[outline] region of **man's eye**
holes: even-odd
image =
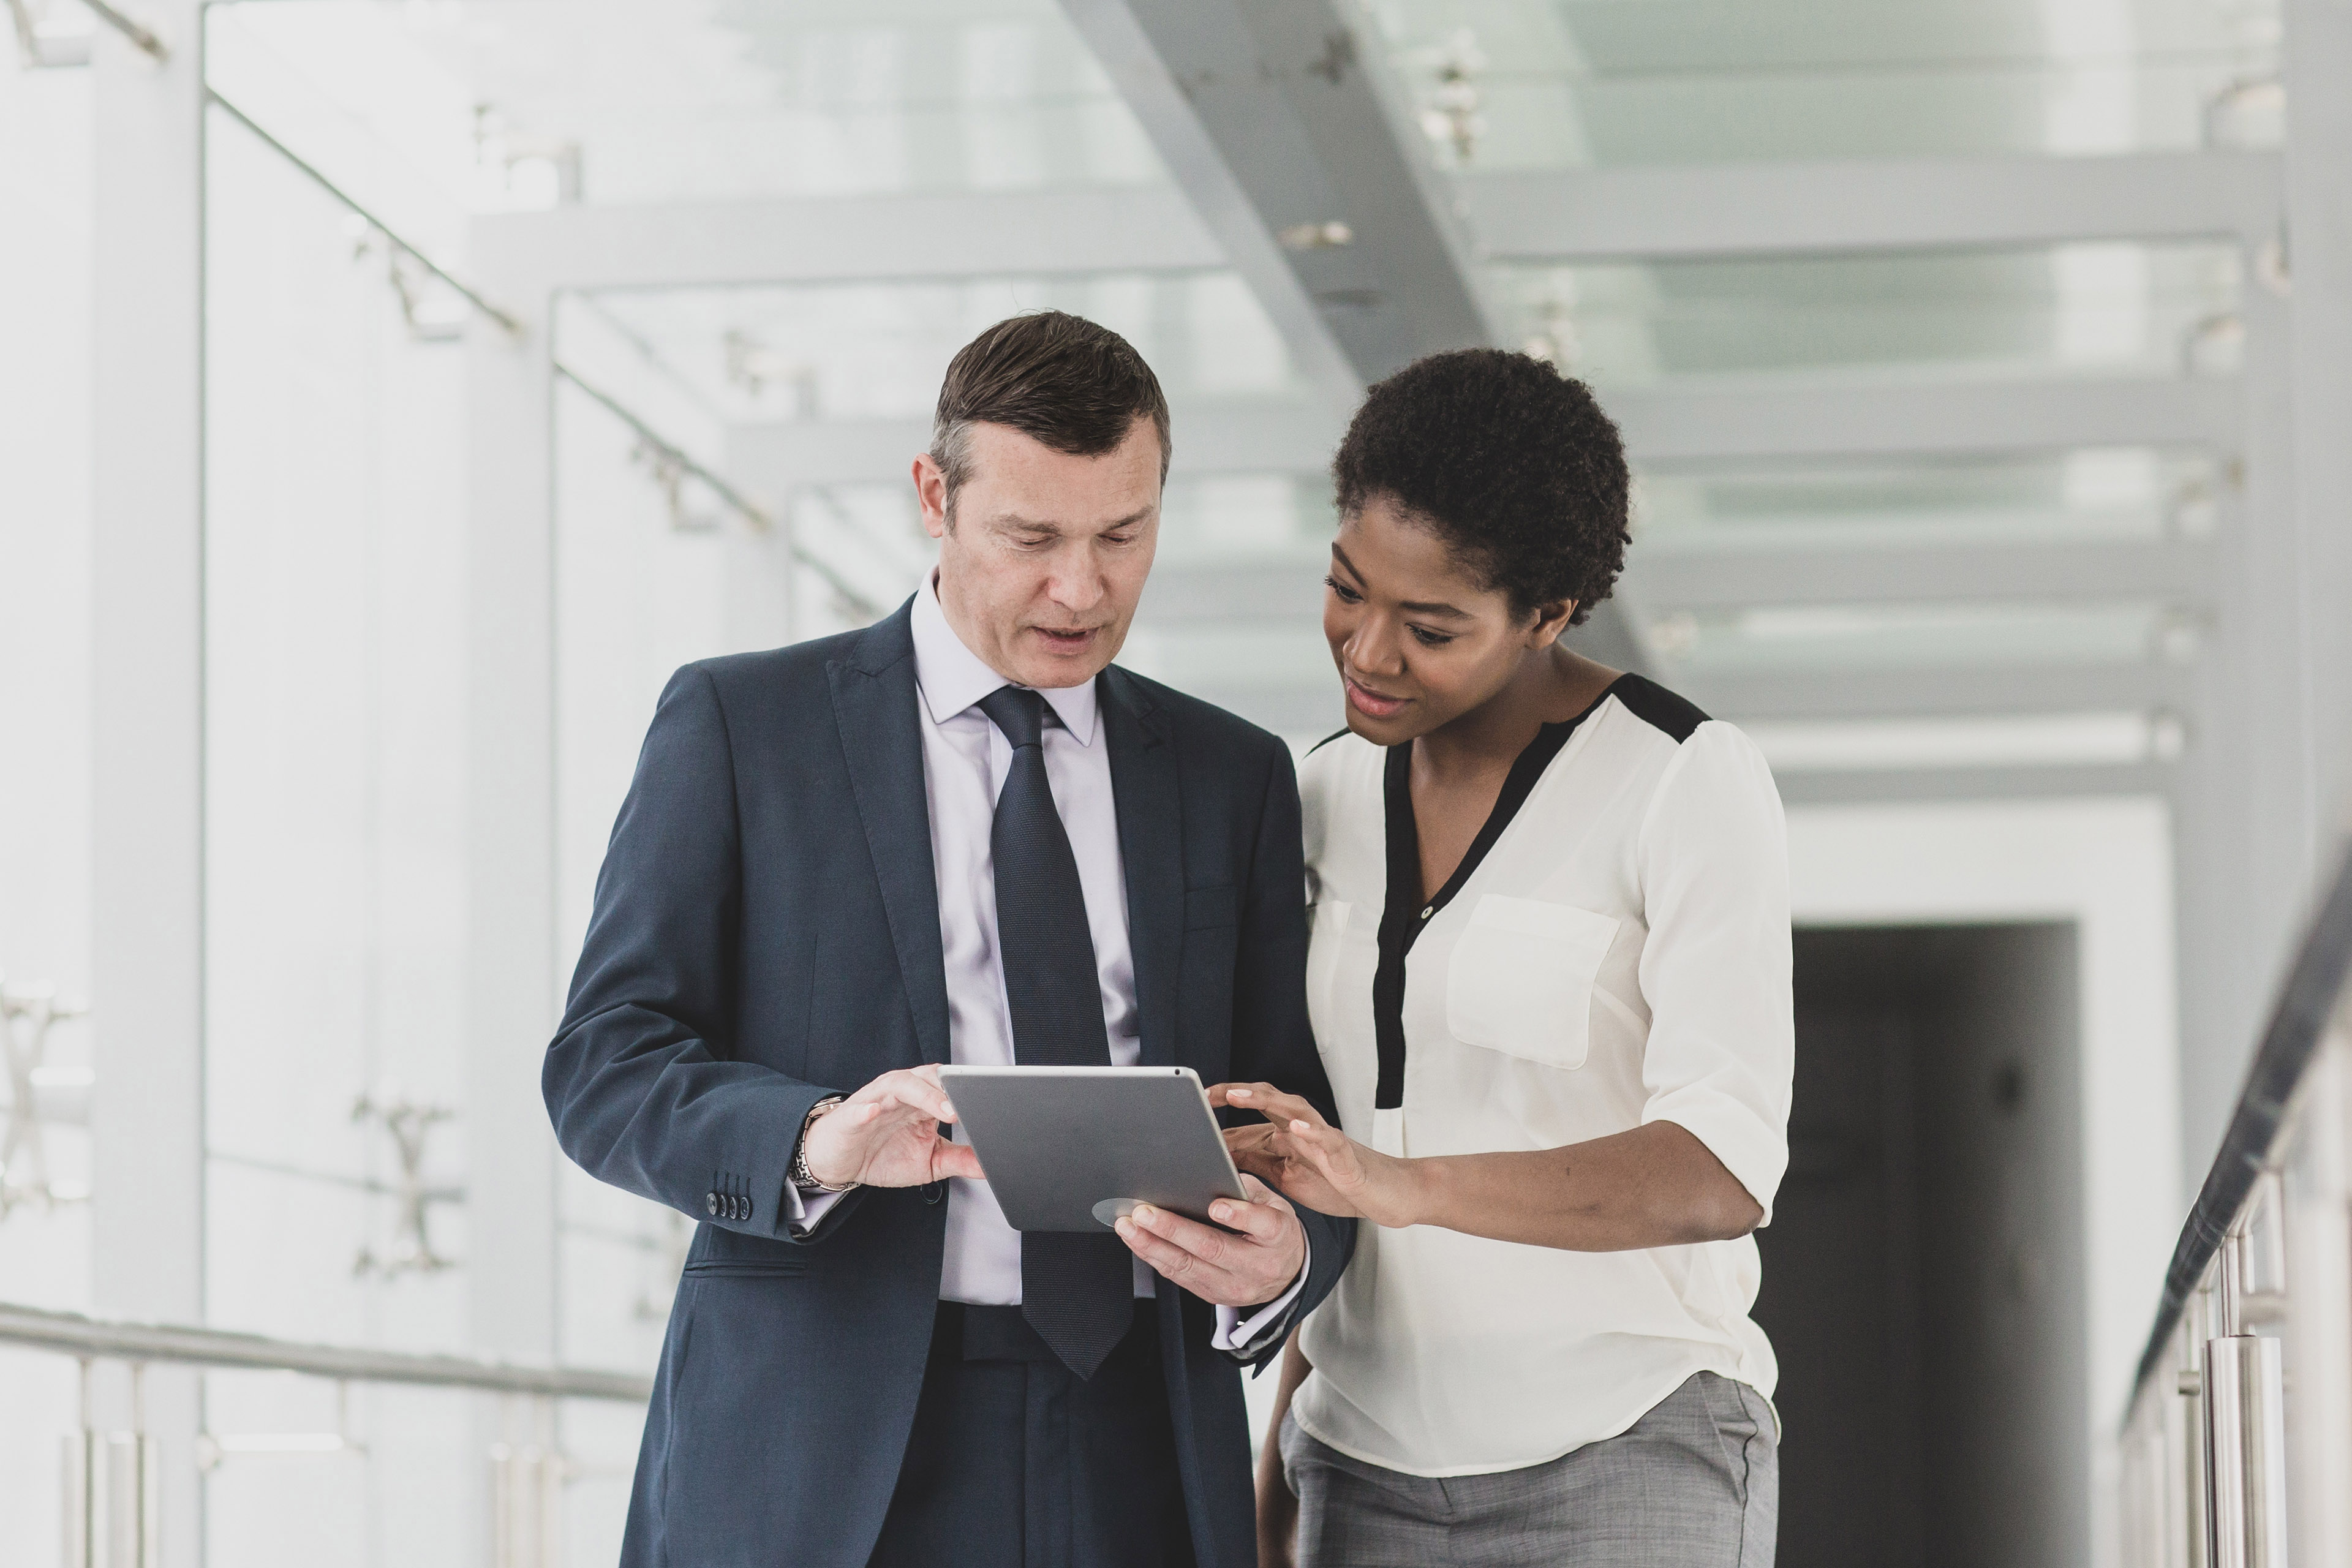
[[[1325,584],[1345,603],[1351,604],[1360,603],[1362,598],[1361,595],[1340,582],[1335,576],[1326,575]]]

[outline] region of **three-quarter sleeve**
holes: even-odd
[[[1642,1122],[1671,1121],[1696,1135],[1755,1198],[1768,1222],[1788,1162],[1787,1131],[1794,1056],[1790,901],[1785,820],[1769,769],[1754,742],[1729,724],[1709,721],[1685,740],[1652,801],[1634,848],[1648,932],[1639,969],[1639,983],[1653,1016],[1642,1068],[1647,1096]]]

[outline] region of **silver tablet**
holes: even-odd
[[[1244,1197],[1244,1192],[1197,1075],[1181,1067],[941,1067],[940,1079],[1008,1221],[1018,1230],[1093,1232],[1108,1228],[1116,1217],[1144,1201],[1205,1222],[1212,1200]]]

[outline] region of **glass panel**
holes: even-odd
[[[1510,339],[1599,384],[1652,384],[1685,376],[1823,372],[1918,376],[2222,374],[2236,370],[2243,327],[2236,315],[2242,285],[2237,248],[2227,245],[2095,243],[2017,249],[1492,268],[1489,275]]]
[[[400,1163],[387,1119],[404,1104],[461,1115],[463,900],[463,358],[454,344],[417,340],[384,279],[385,258],[361,242],[344,211],[261,143],[215,113],[208,144],[206,697],[207,1055],[211,1317],[227,1326],[305,1338],[456,1348],[464,1342],[463,1276],[396,1267]],[[434,1188],[463,1187],[462,1122],[425,1130],[419,1178]],[[428,1204],[432,1250],[462,1258],[457,1204]],[[359,1270],[362,1254],[395,1270],[384,1277]]]
[[[2157,604],[2050,605],[1974,603],[1950,605],[1783,606],[1671,612],[1648,618],[1648,638],[1667,685],[1682,675],[1829,671],[1847,668],[1973,668],[2107,665],[2193,656],[2200,629],[2179,612]]]
[[[2177,758],[2185,737],[2179,720],[2171,716],[2126,711],[1981,717],[1799,722],[1780,721],[1748,722],[1742,725],[1777,773],[2050,766],[2121,766]]]
[[[1157,183],[1164,176],[1142,130],[1052,0],[897,0],[785,5],[761,0],[448,0],[392,6],[372,0],[253,0],[210,7],[208,75],[217,89],[338,177],[427,184],[461,210],[766,196]]]
[[[1737,0],[1375,0],[1391,61],[1443,166],[1477,170],[1883,155],[2029,153],[2088,154],[2275,143],[2280,132],[2279,7],[2274,0],[2187,6],[2166,0],[2052,0],[1967,5],[1942,0],[1791,0],[1764,7]]]
[[[1237,275],[1221,271],[991,279],[926,283],[863,283],[614,292],[595,296],[595,309],[642,345],[646,357],[721,417],[742,423],[872,417],[929,419],[949,360],[983,328],[1020,312],[1059,308],[1085,316],[1122,333],[1151,364],[1171,403],[1214,397],[1303,395],[1304,390],[1278,333]]]
[[[1765,548],[1853,548],[2204,537],[2213,530],[2221,489],[2229,482],[2223,465],[2202,452],[2140,447],[2098,447],[2062,452],[1846,462],[1733,463],[1650,468],[1636,477],[1637,562],[1658,554]]]

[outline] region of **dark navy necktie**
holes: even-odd
[[[1046,704],[1035,690],[1006,685],[978,704],[1012,745],[1012,764],[995,805],[992,837],[999,942],[1017,1062],[1024,1066],[1109,1066],[1111,1061],[1096,961],[1077,866],[1051,792],[1041,743]],[[1029,1231],[1022,1238],[1023,1315],[1060,1359],[1082,1378],[1090,1377],[1133,1322],[1132,1256],[1115,1235]]]

